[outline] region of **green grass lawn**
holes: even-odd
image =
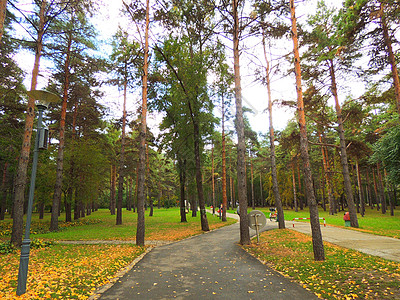
[[[50,214],[46,214],[44,220],[39,220],[37,214],[34,214],[32,218],[31,237],[40,239],[55,240],[136,240],[136,234],[137,213],[131,211],[123,210],[122,225],[115,225],[116,219],[116,215],[111,215],[107,209],[101,209],[84,218],[71,223],[64,223],[65,216],[60,216],[59,221],[61,230],[57,232],[49,232]],[[197,217],[192,217],[191,214],[187,214],[187,223],[180,223],[180,213],[179,208],[161,209],[155,208],[153,216],[149,217],[149,211],[145,211],[145,221],[146,239],[153,240],[177,240],[201,233],[200,220],[200,213],[198,212]],[[8,220],[0,221],[0,237],[4,240],[9,238],[11,231],[12,222],[9,218]],[[233,224],[236,220],[230,219],[226,222],[222,222],[214,216],[208,214],[208,221],[211,230],[226,225]]]

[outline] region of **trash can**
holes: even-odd
[[[351,225],[350,220],[350,216],[349,212],[346,212],[344,215],[343,219],[345,222],[345,227],[350,227]]]

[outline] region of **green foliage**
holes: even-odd
[[[396,185],[400,184],[400,126],[395,126],[392,128],[373,145],[374,152],[370,160],[370,161],[375,163],[380,162],[384,163],[385,168],[388,172],[388,177],[392,184]]]

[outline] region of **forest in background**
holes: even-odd
[[[224,204],[224,209],[237,206],[242,190],[248,206],[287,206],[299,211],[309,205],[306,176],[301,154],[302,134],[297,115],[290,120],[284,129],[274,131],[271,117],[268,135],[260,135],[251,128],[249,120],[253,115],[244,106],[243,133],[239,138],[233,130],[225,130],[227,121],[239,129],[238,118],[232,112],[237,101],[237,73],[230,60],[232,41],[238,40],[241,58],[249,53],[246,44],[247,39],[257,40],[263,58],[258,57],[252,76],[269,90],[274,88],[274,77],[292,77],[293,84],[284,88],[302,91],[312,187],[317,205],[333,214],[354,207],[357,213],[364,215],[368,206],[393,215],[399,202],[400,166],[400,86],[397,68],[399,42],[398,33],[400,6],[398,1],[384,1],[346,0],[338,11],[319,1],[315,14],[302,18],[295,35],[293,24],[294,1],[234,1],[233,9],[230,1],[150,1],[149,22],[146,22],[146,4],[142,1],[124,2],[123,15],[127,20],[127,28],[119,27],[111,42],[112,53],[106,58],[99,48],[98,33],[91,21],[103,7],[98,1],[34,1],[29,5],[22,5],[23,1],[3,1],[1,14],[0,113],[0,166],[1,170],[0,219],[10,214],[22,224],[23,211],[26,207],[32,143],[27,144],[27,131],[34,135],[34,103],[25,93],[36,88],[38,76],[48,76],[47,90],[60,95],[63,103],[51,106],[44,117],[49,130],[49,149],[40,152],[35,195],[35,209],[42,218],[45,211],[53,211],[51,230],[57,230],[58,211],[66,211],[66,222],[82,217],[99,207],[105,207],[118,216],[120,209],[137,210],[139,175],[145,176],[144,205],[152,210],[153,206],[182,206],[188,199],[195,215],[198,207]],[[148,84],[146,89],[149,111],[161,114],[162,120],[157,128],[143,130],[143,105],[138,104],[135,111],[126,111],[126,103],[138,102],[131,93],[144,94],[143,79],[145,72]],[[120,119],[109,119],[109,111],[116,108],[104,106],[104,86],[117,86],[123,93],[124,103]],[[32,74],[24,74],[14,57],[21,49],[32,51],[35,62]],[[265,101],[270,103],[268,116],[272,117],[272,106],[282,109],[299,107],[295,99],[270,99],[266,91]],[[245,191],[238,180],[238,141],[245,144],[244,158]],[[355,78],[364,83],[365,93],[354,99],[355,91],[342,89],[341,84]],[[300,56],[296,59],[292,48],[274,50],[280,40],[291,41],[298,38]],[[141,137],[145,131],[145,165],[139,169]],[[51,74],[41,74],[40,57],[52,62]],[[302,79],[301,89],[294,77],[296,61],[300,63]],[[149,26],[149,58],[145,58],[146,26]],[[22,39],[16,33],[16,27],[26,30],[26,38]],[[24,86],[23,81],[32,76],[30,88]],[[142,68],[148,61],[148,74]],[[25,161],[25,172],[21,166],[21,161]],[[203,231],[208,227],[202,221]]]

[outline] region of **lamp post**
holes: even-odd
[[[37,107],[39,112],[38,116],[37,133],[35,139],[32,168],[31,179],[29,193],[26,225],[24,238],[22,242],[18,278],[17,295],[23,295],[26,291],[26,287],[28,268],[30,248],[30,230],[33,207],[35,184],[39,149],[44,147],[38,145],[45,140],[43,137],[44,131],[42,127],[42,121],[43,111],[48,108],[48,105],[52,102],[58,102],[62,99],[57,95],[47,91],[37,90],[27,91],[28,96],[37,100]]]

